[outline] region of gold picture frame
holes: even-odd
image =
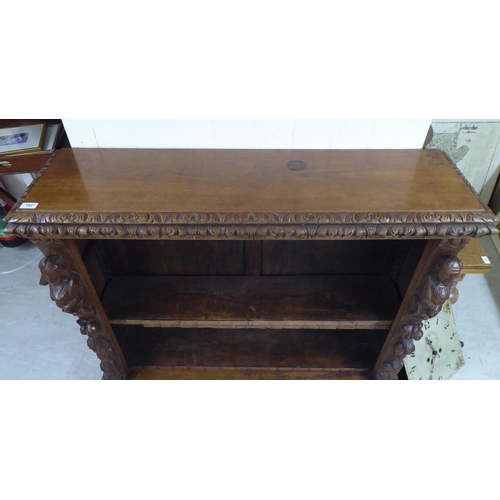
[[[40,124],[30,125],[0,129],[0,155],[7,155],[11,154],[42,151],[43,143],[45,138],[46,126],[45,122]]]
[[[19,152],[15,153],[10,153],[10,156],[14,156],[18,157],[21,156],[36,155],[45,154],[45,155],[53,153],[56,148],[57,143],[60,137],[62,130],[62,124],[47,124],[46,127],[45,135],[42,147],[44,149],[35,151],[29,150]]]

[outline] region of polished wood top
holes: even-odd
[[[181,222],[185,224],[243,223],[248,224],[277,223],[326,224],[433,222],[494,222],[494,216],[470,189],[456,168],[452,166],[445,155],[437,150],[235,150],[63,149],[24,199],[24,203],[37,203],[36,209],[24,209],[17,206],[9,215],[10,222],[27,223],[80,223],[165,224]]]
[[[153,150],[122,149],[67,149],[62,151],[24,201],[38,202],[37,211],[112,212],[272,212],[427,211],[482,210],[481,205],[439,151],[419,150]],[[286,165],[296,159],[308,165],[304,170],[291,170]]]

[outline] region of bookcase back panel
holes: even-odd
[[[122,240],[103,240],[94,242],[102,247],[102,255],[107,256],[107,265],[110,275],[237,275],[244,275],[244,241],[160,241]]]
[[[399,242],[383,241],[263,241],[262,245],[262,275],[299,275],[322,274],[388,274],[388,266],[393,258]]]
[[[109,276],[131,275],[147,275],[156,276],[179,275],[204,276],[289,275],[391,275],[394,279],[401,264],[400,260],[415,243],[419,248],[425,246],[417,242],[405,241],[253,241],[173,241],[163,240],[153,241],[131,240],[95,240],[92,244],[92,252],[98,252]]]

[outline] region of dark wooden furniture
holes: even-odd
[[[442,152],[433,150],[173,150],[63,149],[8,216],[10,232],[33,240],[46,255],[41,262],[42,284],[49,284],[51,297],[61,309],[78,317],[79,328],[101,360],[104,378],[182,378],[322,379],[397,378],[405,356],[413,351],[413,342],[422,336],[421,322],[437,314],[459,278],[462,267],[458,254],[472,238],[496,233],[496,219]],[[36,208],[23,208],[22,203],[37,203]]]
[[[0,156],[0,182],[3,175],[21,174],[28,173],[35,173],[40,172],[50,159],[52,155],[49,154],[45,155],[29,155],[16,157]],[[3,188],[0,185],[0,198],[6,203],[12,206],[17,200]]]
[[[0,183],[4,175],[23,174],[27,173],[38,174],[44,166],[48,164],[53,156],[51,152],[46,154],[35,154],[19,156],[11,154],[0,154]],[[60,125],[61,131],[55,148],[70,147],[69,141],[61,120],[59,119],[0,119],[0,128],[20,127],[26,125],[33,125],[43,123],[50,125]],[[11,206],[17,201],[10,193],[0,186],[0,199]]]

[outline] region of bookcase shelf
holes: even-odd
[[[203,374],[208,378],[233,378],[246,372],[252,372],[259,378],[289,378],[294,371],[302,378],[367,378],[387,335],[387,330],[291,330],[242,329],[164,328],[143,328],[137,325],[115,325],[114,329],[119,343],[131,369],[136,371],[157,369],[163,375],[180,373]]]
[[[308,329],[389,329],[400,305],[400,300],[396,287],[388,276],[116,276],[109,280],[101,300],[111,324],[141,325],[147,327],[213,328]]]

